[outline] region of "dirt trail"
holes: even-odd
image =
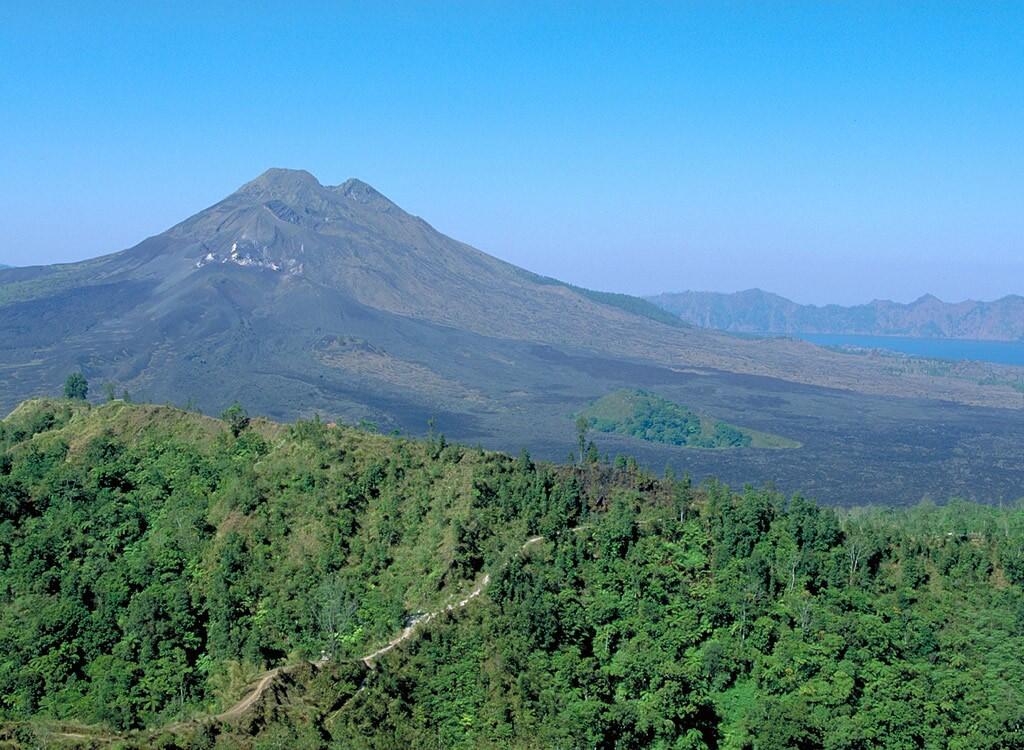
[[[448,604],[442,609],[422,615],[409,624],[394,638],[384,646],[360,658],[368,668],[374,669],[374,661],[413,636],[420,627],[445,612],[461,609],[482,594],[491,581],[490,573],[484,575],[479,584],[459,601]],[[218,721],[227,721],[239,718],[255,704],[272,685],[276,677],[298,669],[303,663],[277,667],[262,674],[251,691],[246,694],[241,700],[223,712],[209,718]],[[76,732],[53,732],[54,735],[70,739],[95,741],[105,743],[113,742],[115,738],[98,735],[88,735]],[[524,550],[544,539],[542,534],[528,538],[519,549]],[[184,727],[191,722],[181,722],[164,728],[170,731]],[[329,657],[324,656],[320,660],[307,662],[318,666],[328,661]]]
[[[376,659],[390,651],[413,636],[418,629],[442,613],[462,608],[483,593],[491,579],[490,574],[485,574],[479,584],[462,599],[448,605],[442,609],[422,615],[409,624],[394,638],[384,646],[360,658],[367,667],[372,669]],[[263,694],[271,685],[276,677],[296,669],[299,665],[289,665],[275,668],[264,673],[251,691],[241,700],[225,711],[212,717],[217,720],[229,720],[237,718],[242,715],[258,701]],[[522,551],[543,540],[544,536],[538,535],[527,539],[521,547]],[[310,663],[317,664],[327,661],[327,656],[318,661]]]
[[[420,626],[427,623],[443,612],[450,611],[464,607],[473,599],[479,596],[490,582],[490,575],[486,574],[480,583],[463,599],[455,603],[447,605],[445,609],[429,613],[417,618],[406,627],[393,639],[389,643],[373,652],[361,658],[362,662],[368,667],[372,668],[375,659],[391,650],[412,636]]]
[[[237,717],[241,715],[253,705],[262,695],[270,685],[274,678],[280,674],[286,669],[283,667],[279,667],[269,671],[263,675],[253,691],[240,701],[226,711],[214,717],[218,720],[229,720]]]
[[[114,738],[98,735],[93,735],[76,732],[65,732],[57,731],[52,733],[52,736],[62,737],[62,738],[78,740],[85,740],[91,742],[108,744],[114,742]]]
[[[445,609],[425,614],[411,623],[386,645],[360,659],[368,667],[372,668],[375,660],[411,637],[420,626],[427,623],[443,612],[463,608],[473,599],[479,596],[490,582],[490,574],[486,574],[481,582],[463,599],[455,603],[447,605]],[[524,550],[543,539],[543,536],[536,536],[529,538],[520,549]]]

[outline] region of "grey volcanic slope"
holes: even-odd
[[[454,438],[515,451],[527,445],[539,456],[562,459],[572,446],[572,413],[610,390],[640,385],[727,421],[792,437],[805,446],[791,451],[696,451],[601,435],[601,450],[638,454],[660,469],[666,462],[701,477],[712,472],[733,482],[772,480],[785,489],[805,489],[827,501],[899,503],[958,494],[996,500],[1024,495],[1024,470],[1016,458],[1024,444],[1020,394],[1005,383],[892,371],[885,363],[829,352],[797,341],[751,341],[660,319],[641,300],[586,291],[532,274],[446,237],[357,179],[326,187],[305,171],[271,170],[211,207],[128,250],[76,264],[0,270],[0,409],[32,395],[57,393],[66,373],[81,368],[95,388],[108,381],[139,399],[190,405],[215,414],[237,399],[254,412],[282,420],[319,414],[329,419],[372,420],[383,429],[422,433],[430,420]]]
[[[957,303],[946,303],[932,295],[925,295],[907,305],[879,299],[866,304],[846,307],[837,305],[818,306],[798,304],[784,297],[757,289],[729,294],[692,291],[662,294],[647,298],[650,302],[694,325],[732,332],[780,334],[815,333],[883,335],[1024,341],[1024,297],[1011,295],[989,302],[969,300]]]

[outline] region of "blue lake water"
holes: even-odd
[[[820,346],[850,346],[894,351],[921,357],[950,360],[976,360],[1013,365],[1024,366],[1024,342],[983,341],[977,340],[940,339],[861,335],[823,334],[798,334],[798,337]]]

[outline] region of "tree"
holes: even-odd
[[[583,464],[585,456],[587,434],[590,426],[589,420],[582,414],[577,417],[575,425],[576,426],[577,440],[579,452],[579,464]]]
[[[346,587],[341,575],[333,575],[324,580],[319,587],[314,611],[320,635],[324,643],[322,655],[328,655],[333,659],[337,657],[338,649],[343,643],[344,637],[348,635],[360,604]]]
[[[113,383],[108,382],[103,385],[104,396],[105,396],[107,402],[111,402],[115,400],[116,396],[115,387]]]
[[[250,419],[246,410],[237,402],[236,402],[222,413],[222,419],[229,424],[233,436],[237,438],[249,425]]]
[[[64,384],[64,397],[68,399],[77,400],[85,400],[88,393],[88,382],[81,372],[76,372],[68,376]]]

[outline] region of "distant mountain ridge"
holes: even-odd
[[[883,300],[852,306],[829,305],[823,306],[803,305],[776,294],[757,289],[732,293],[688,291],[655,295],[646,299],[692,325],[738,333],[789,334],[807,333],[822,334],[849,334],[1015,341],[1024,340],[1024,296],[1011,295],[989,302],[970,300],[957,303],[946,303],[929,293],[908,304]]]

